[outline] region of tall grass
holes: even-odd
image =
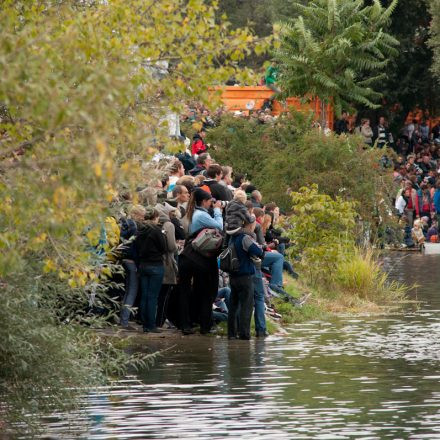
[[[343,258],[336,264],[333,281],[337,289],[347,294],[350,294],[369,301],[384,303],[388,303],[398,301],[403,299],[409,291],[409,287],[396,281],[390,279],[389,275],[384,271],[381,264],[376,257],[371,249],[361,250],[357,249],[352,255]]]

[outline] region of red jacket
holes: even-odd
[[[195,137],[191,146],[191,149],[192,155],[198,155],[203,153],[207,150],[207,146],[204,144],[203,140],[199,137]]]

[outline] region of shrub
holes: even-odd
[[[339,259],[351,251],[354,247],[355,203],[347,201],[343,201],[341,197],[332,198],[328,195],[318,193],[318,185],[313,185],[309,188],[303,187],[297,192],[291,193],[293,215],[289,218],[290,228],[288,233],[295,245],[295,250],[302,255],[301,267],[308,275],[311,282],[315,283],[322,279],[326,279],[334,269]]]
[[[357,201],[356,211],[362,219],[372,225],[382,222],[388,222],[392,211],[393,186],[391,173],[383,170],[380,160],[383,152],[376,149],[366,148],[361,139],[353,135],[345,136],[325,135],[312,127],[312,118],[305,113],[293,112],[280,116],[274,124],[260,124],[256,121],[237,118],[227,115],[223,117],[219,126],[209,131],[207,135],[208,142],[213,146],[212,154],[220,163],[232,165],[235,172],[246,173],[262,193],[265,201],[275,201],[285,210],[291,210],[291,201],[288,194],[290,190],[297,191],[301,187],[317,184],[321,192],[332,197],[340,196],[343,201]]]

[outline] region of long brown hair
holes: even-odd
[[[192,222],[192,218],[195,210],[196,203],[194,191],[193,191],[188,202],[186,212],[186,216],[188,220],[189,224],[190,223]]]

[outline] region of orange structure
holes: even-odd
[[[408,114],[405,123],[409,123],[413,120],[417,120],[418,123],[420,123],[424,120],[426,120],[430,128],[434,127],[436,124],[440,122],[440,117],[435,117],[429,114],[429,111],[425,110],[422,110],[418,108]]]
[[[272,97],[274,92],[265,86],[227,86],[222,89],[221,99],[228,111],[239,111],[247,113],[261,109],[264,101]],[[321,112],[321,102],[317,97],[306,103],[302,103],[300,98],[289,97],[286,101],[286,107],[277,101],[273,102],[273,114],[277,115],[291,107],[299,111],[312,111],[315,116],[315,120],[320,120]],[[327,127],[332,128],[334,120],[334,113],[332,105],[327,105]]]

